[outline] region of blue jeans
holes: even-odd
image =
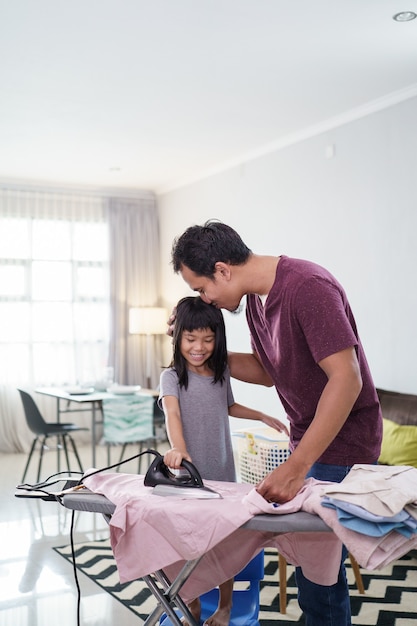
[[[331,586],[324,586],[313,583],[304,577],[300,567],[296,568],[295,575],[298,588],[298,602],[304,614],[305,626],[351,626],[351,616],[349,592],[344,563],[348,551],[343,546],[342,560],[337,583]],[[340,466],[315,463],[307,476],[322,480],[337,482],[341,482],[350,470],[350,466]]]

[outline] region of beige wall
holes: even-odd
[[[309,259],[324,265],[342,282],[351,301],[376,384],[388,389],[417,393],[417,381],[415,359],[417,352],[416,312],[417,308],[417,196],[415,184],[417,177],[417,134],[415,130],[417,98],[411,99],[198,182],[162,195],[158,199],[161,229],[162,284],[164,304],[170,307],[181,297],[190,293],[181,279],[173,274],[170,264],[170,251],[173,238],[190,225],[212,217],[221,219],[237,229],[249,247],[259,253],[284,254]],[[280,412],[274,392],[236,383],[234,387],[238,401]],[[236,318],[225,312],[229,349],[244,350],[249,347],[248,334],[244,317]],[[333,146],[334,158],[328,158],[329,146]],[[168,339],[166,347],[169,354],[170,346]]]

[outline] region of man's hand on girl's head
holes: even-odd
[[[171,314],[167,321],[168,328],[167,329],[166,333],[167,335],[172,337],[173,335],[175,325],[176,313],[176,308],[175,306],[172,310]]]

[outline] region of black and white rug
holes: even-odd
[[[358,594],[353,575],[348,559],[346,563],[349,584],[351,592],[352,622],[355,626],[417,626],[417,552],[415,550],[382,570],[374,571],[361,570],[365,591],[364,595]],[[105,591],[113,596],[136,614],[143,622],[156,605],[156,601],[144,582],[136,581],[121,585],[118,581],[118,573],[109,542],[106,540],[76,545],[75,557],[77,568],[91,579]],[[286,614],[280,614],[279,609],[278,562],[276,550],[265,550],[265,577],[261,583],[260,600],[260,625],[265,626],[284,626],[303,625],[304,621],[297,602],[297,593],[294,577],[294,567],[287,565],[287,607]],[[71,561],[71,546],[54,549],[66,559]]]

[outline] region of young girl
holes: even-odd
[[[160,402],[164,411],[168,436],[171,448],[164,456],[165,465],[178,470],[183,459],[194,462],[204,480],[236,481],[228,416],[261,421],[280,432],[288,433],[286,426],[277,419],[234,402],[230,381],[230,374],[227,362],[227,350],[224,320],[221,311],[197,296],[184,298],[177,304],[173,341],[173,358],[169,368],[163,371],[160,378]],[[219,586],[219,603],[217,611],[204,623],[208,626],[228,626],[232,605],[233,578]],[[188,605],[197,622],[200,616],[200,602],[198,598]]]

